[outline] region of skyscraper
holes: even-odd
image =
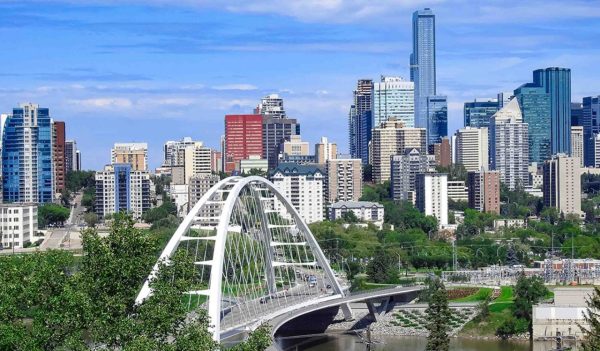
[[[139,219],[151,207],[150,194],[150,176],[147,170],[134,170],[130,163],[114,163],[105,167],[103,171],[96,172],[95,179],[96,183],[95,196],[95,210],[100,218],[104,218],[108,215],[115,213],[122,212],[131,213],[134,218]]]
[[[441,227],[448,225],[448,199],[447,178],[447,174],[431,173],[422,173],[417,175],[415,186],[416,190],[416,206],[420,211],[426,215],[431,215],[436,217],[438,221],[438,225]]]
[[[585,166],[594,166],[597,156],[594,147],[596,134],[600,133],[600,96],[583,97],[582,123],[584,130],[584,150]]]
[[[582,102],[572,102],[571,105],[571,126],[582,126],[583,124],[583,106]]]
[[[65,122],[59,121],[53,121],[53,166],[54,172],[55,192],[58,193],[62,192],[65,188],[66,182],[66,169],[65,148],[66,144],[65,135]]]
[[[270,94],[261,99],[261,101],[254,111],[255,114],[260,114],[264,116],[270,116],[276,118],[286,118],[286,113],[283,104],[283,99],[277,94]]]
[[[238,167],[241,160],[246,159],[250,156],[261,156],[263,152],[263,119],[262,115],[225,115],[225,122],[224,157],[224,164],[225,172],[233,172]]]
[[[65,145],[65,164],[66,172],[82,170],[80,168],[79,151],[77,148],[77,144],[75,140],[66,140]]]
[[[429,7],[422,10],[414,11],[412,20],[413,50],[410,59],[410,71],[411,79],[414,83],[415,113],[415,127],[427,128],[427,97],[436,95],[436,64],[435,41],[435,16]]]
[[[373,123],[373,127],[377,127],[383,122],[391,118],[404,122],[405,126],[410,127],[414,127],[414,83],[406,80],[400,77],[389,77],[381,76],[381,82],[373,83],[372,98],[373,102],[372,107]]]
[[[448,115],[447,100],[446,96],[427,96],[427,145],[431,145],[440,142],[442,138],[448,136]]]
[[[582,168],[584,165],[584,135],[582,126],[571,126],[571,157],[575,157],[579,159],[579,164]]]
[[[463,165],[467,171],[478,171],[483,169],[487,170],[489,162],[489,143],[488,128],[478,128],[466,127],[456,132],[456,140],[455,147],[456,163]]]
[[[417,174],[431,172],[435,171],[435,159],[433,155],[429,155],[422,153],[418,150],[413,148],[405,150],[405,153],[401,155],[395,155],[391,157],[391,190],[393,199],[397,202],[401,200],[415,202],[415,185]]]
[[[472,127],[476,128],[489,127],[489,121],[492,116],[498,111],[499,107],[498,100],[494,99],[475,99],[473,102],[464,102],[464,126]]]
[[[38,104],[27,103],[13,109],[12,115],[7,116],[2,137],[2,166],[3,198],[4,202],[23,202],[44,203],[53,201],[54,189],[54,177],[52,153],[53,131],[48,108],[40,108]]]
[[[467,176],[468,198],[468,206],[480,212],[484,212],[500,214],[500,174],[496,171],[479,171],[475,172],[468,172]]]
[[[282,142],[291,138],[291,136],[300,135],[300,124],[296,122],[298,120],[285,117],[277,117],[264,114],[262,122],[262,158],[267,159],[269,169],[274,169],[277,165],[279,158],[279,148]]]
[[[533,72],[533,83],[544,88],[550,96],[551,116],[551,150],[552,154],[563,153],[570,154],[570,149],[571,145],[570,140],[571,110],[571,71],[567,68],[550,67],[545,69],[538,69]]]
[[[564,154],[557,154],[552,159],[545,162],[543,168],[543,183],[544,205],[548,207],[556,207],[560,213],[567,214],[581,214],[581,181],[580,168],[577,160]]]
[[[550,158],[552,151],[551,145],[552,133],[551,127],[552,121],[550,99],[550,94],[546,92],[545,88],[532,83],[528,83],[521,86],[515,90],[515,98],[519,103],[524,123],[529,124],[529,161],[540,163]]]
[[[337,154],[337,144],[328,142],[328,138],[324,137],[321,137],[320,142],[316,143],[315,148],[315,159],[317,164],[325,164],[328,160],[336,158]]]
[[[340,158],[331,159],[326,162],[325,189],[325,198],[326,202],[331,203],[341,201],[359,201],[362,195],[362,163],[360,159]]]
[[[350,153],[353,158],[360,158],[365,166],[369,161],[369,143],[371,139],[373,125],[372,110],[372,97],[373,81],[369,79],[362,79],[357,81],[357,87],[353,94],[353,103],[350,109],[349,116],[349,133]]]

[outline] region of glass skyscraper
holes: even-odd
[[[52,123],[48,108],[41,108],[37,105],[29,103],[13,109],[13,113],[7,117],[3,130],[2,141],[2,156],[3,198],[4,202],[21,202],[44,203],[53,201],[54,191],[52,149]]]
[[[372,106],[372,97],[373,81],[369,79],[362,79],[357,81],[357,89],[353,92],[354,100],[349,113],[349,133],[350,153],[353,158],[360,158],[365,166],[369,161],[369,154],[368,147],[371,137],[373,125]]]
[[[551,126],[551,150],[552,154],[563,153],[570,154],[571,150],[571,134],[570,130],[571,122],[571,71],[567,68],[550,67],[545,69],[538,69],[533,72],[533,83],[538,86],[543,87],[550,96]]]
[[[384,122],[391,118],[404,122],[406,127],[414,127],[414,83],[405,80],[400,77],[387,77],[381,76],[381,82],[373,83],[372,101],[373,127],[378,127]]]
[[[464,102],[464,127],[484,128],[482,127],[488,128],[490,123],[490,119],[499,109],[499,104],[497,100],[493,99],[476,99],[472,102]]]
[[[551,143],[551,121],[550,96],[544,88],[533,83],[529,83],[523,85],[514,91],[515,97],[519,104],[523,118],[523,122],[528,124],[529,142],[529,161],[541,163],[550,158],[552,154]]]
[[[595,144],[595,138],[596,134],[600,133],[600,96],[595,96],[591,97],[583,97],[582,117],[581,121],[584,129],[584,156],[585,166],[591,167],[595,166],[596,151]]]
[[[427,99],[427,141],[427,145],[431,145],[436,143],[440,143],[442,138],[448,136],[448,115],[447,100],[446,96],[428,96]]]
[[[412,21],[413,27],[413,51],[410,57],[410,71],[411,79],[414,83],[415,113],[415,127],[427,128],[427,97],[436,95],[436,65],[435,42],[435,16],[429,7],[424,9],[414,12]]]

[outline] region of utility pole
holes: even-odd
[[[453,262],[453,270],[456,271],[457,269],[457,261],[456,244],[456,240],[453,240],[452,243],[452,248],[453,252],[452,256]]]

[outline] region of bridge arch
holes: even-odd
[[[210,189],[193,207],[184,219],[167,244],[145,282],[136,299],[136,303],[141,303],[153,293],[149,283],[157,275],[161,262],[168,263],[178,250],[184,250],[194,258],[194,285],[186,292],[189,308],[207,308],[213,338],[219,341],[237,333],[247,331],[277,316],[321,301],[343,297],[344,291],[310,230],[297,211],[284,195],[268,180],[261,177],[246,177],[230,177],[222,180]],[[343,308],[347,318],[352,314],[346,304]]]

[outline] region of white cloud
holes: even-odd
[[[89,98],[91,99],[70,100],[67,102],[71,104],[84,107],[112,109],[114,108],[118,109],[129,108],[133,106],[133,102],[129,99],[125,98]]]
[[[238,84],[229,84],[213,86],[212,89],[217,90],[238,90],[247,91],[256,90],[259,88],[251,84],[240,83]]]

